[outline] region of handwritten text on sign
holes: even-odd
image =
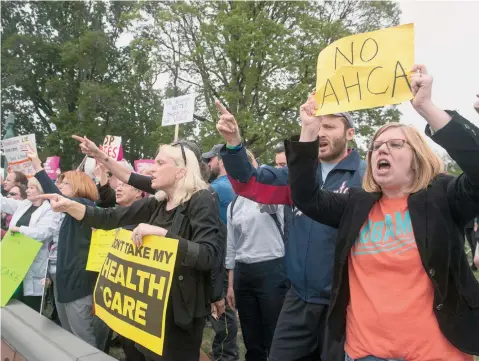
[[[100,272],[104,262],[110,250],[112,244],[115,239],[116,234],[117,230],[104,230],[94,229],[92,233],[89,252],[87,261],[86,270],[97,272]]]
[[[103,145],[100,146],[100,149],[106,154],[110,157],[111,157],[119,161],[123,159],[122,138],[119,136],[115,136],[107,135],[104,139]]]
[[[409,79],[409,73],[414,63],[414,28],[413,23],[401,26],[345,37],[331,44],[321,52],[318,58],[316,91],[315,98],[318,104],[317,115],[329,114],[376,107],[400,103],[412,98]]]
[[[164,100],[164,105],[162,122],[162,126],[166,126],[192,122],[193,120],[195,101],[195,94],[189,94],[181,96]]]
[[[19,171],[30,177],[36,173],[32,163],[26,156],[27,152],[37,153],[35,135],[32,134],[14,137],[1,141],[3,151],[8,163],[9,171]]]
[[[163,351],[166,312],[176,259],[178,244],[177,240],[152,236],[145,237],[143,246],[137,247],[131,242],[131,231],[119,230],[101,270],[94,293],[94,298],[96,314],[115,331],[160,355]]]
[[[1,261],[1,274],[0,278],[1,288],[1,299],[0,303],[1,307],[5,306],[19,286],[33,262],[39,251],[42,245],[41,243],[20,233],[13,234],[9,231],[0,243]]]

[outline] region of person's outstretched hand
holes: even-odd
[[[237,146],[241,144],[241,137],[238,125],[233,115],[218,101],[217,99],[215,103],[217,108],[220,113],[220,118],[216,126],[217,130],[223,137],[228,145],[233,146]]]
[[[30,160],[31,161],[36,172],[38,172],[42,170],[43,169],[42,164],[42,163],[39,158],[37,153],[29,152],[28,151],[27,156]]]
[[[79,146],[83,154],[84,154],[90,157],[96,158],[100,157],[104,154],[93,141],[89,140],[86,136],[82,137],[76,135],[72,135],[72,138],[80,142]]]
[[[433,79],[431,75],[429,75],[427,69],[425,65],[415,64],[412,69],[411,82],[411,89],[414,97],[411,101],[414,108],[419,112],[422,110],[432,106],[432,87]]]
[[[51,207],[54,212],[64,212],[68,213],[69,207],[75,202],[61,195],[57,194],[43,194],[35,197],[36,200],[48,200],[50,203]]]

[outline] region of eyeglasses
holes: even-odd
[[[407,142],[406,140],[402,139],[391,139],[387,141],[375,141],[371,143],[368,150],[373,152],[379,150],[383,144],[386,144],[387,148],[391,151],[392,150],[398,150],[404,147],[404,146]]]
[[[13,192],[9,192],[8,195],[9,196],[13,196],[11,197],[18,196],[18,193]]]
[[[185,167],[187,163],[186,159],[186,155],[184,147],[183,142],[174,142],[176,143],[172,143],[171,146],[177,146],[179,145],[181,149],[182,155],[185,165]]]

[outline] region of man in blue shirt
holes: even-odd
[[[228,177],[222,161],[219,155],[220,150],[224,146],[221,144],[216,144],[209,152],[203,153],[202,158],[207,162],[210,169],[211,175],[210,179],[212,187],[218,195],[220,203],[220,216],[226,225],[227,222],[227,210],[228,206],[235,196],[234,191]]]
[[[209,319],[215,332],[215,337],[213,341],[212,348],[214,360],[223,361],[235,361],[239,360],[239,351],[237,343],[237,332],[238,330],[236,312],[226,305],[223,299],[215,303],[215,307],[218,308],[218,315],[222,312],[219,308],[224,308],[225,312],[221,314],[219,318],[209,317]],[[208,152],[202,154],[202,158],[207,162],[211,173],[210,184],[218,196],[220,207],[219,214],[224,223],[227,224],[227,210],[229,205],[235,196],[232,186],[227,176],[222,160],[218,154],[223,146],[222,144],[217,144]],[[228,285],[228,279],[226,271],[224,275],[225,279],[225,296]]]

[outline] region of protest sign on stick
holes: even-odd
[[[0,279],[1,287],[1,307],[5,307],[8,302],[21,283],[39,251],[42,246],[42,243],[26,236],[20,233],[13,233],[9,231],[2,240],[0,244],[1,262],[1,275]]]
[[[142,247],[136,247],[131,240],[132,232],[120,229],[117,233],[114,241],[101,269],[94,292],[95,313],[100,318],[114,331],[162,356],[165,336],[165,318],[175,265],[178,247],[178,240],[151,236],[144,237]]]
[[[36,173],[32,163],[26,155],[28,152],[37,153],[35,134],[29,134],[6,139],[1,142],[3,152],[7,160],[9,171],[20,171],[30,178]]]
[[[195,94],[188,94],[178,97],[165,99],[164,102],[162,125],[163,126],[175,125],[175,136],[174,141],[177,141],[178,137],[179,129],[179,124],[185,123],[193,121],[194,110],[195,104]]]
[[[318,105],[317,115],[332,114],[342,112],[396,104],[412,99],[412,95],[409,78],[411,69],[414,64],[414,24],[409,24],[400,26],[349,36],[336,41],[321,51],[318,57],[316,90],[315,99]]]

